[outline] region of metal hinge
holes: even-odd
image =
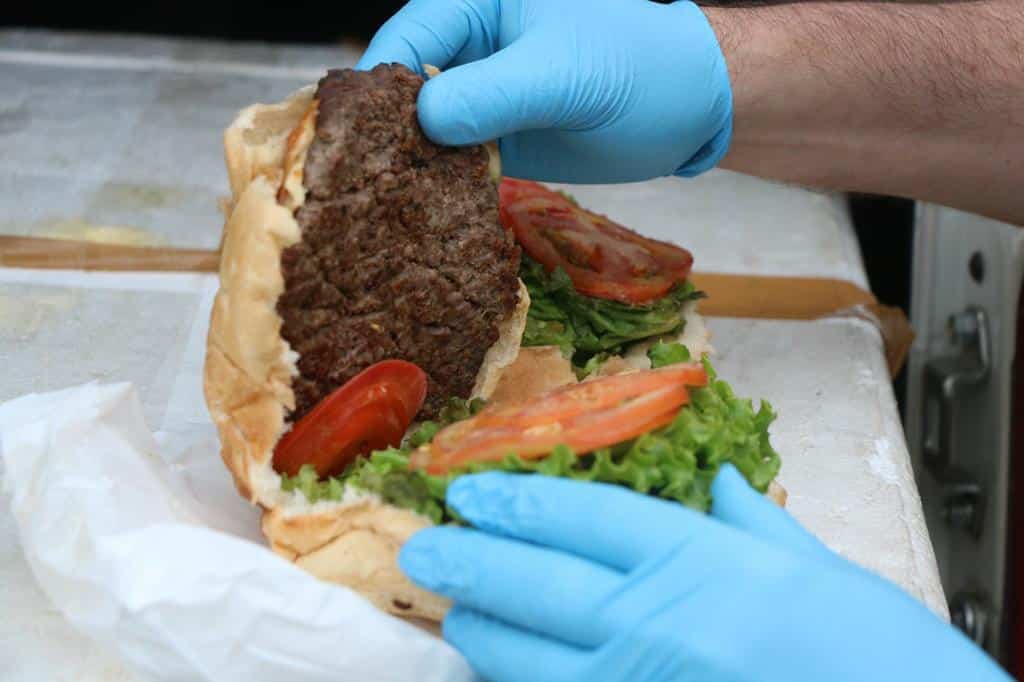
[[[923,423],[924,428],[923,459],[925,466],[942,488],[944,521],[951,526],[965,530],[976,538],[980,537],[984,522],[986,494],[978,480],[958,464],[963,461],[954,451],[957,441],[957,405],[965,396],[987,383],[991,374],[991,341],[987,314],[983,308],[972,306],[949,318],[948,331],[956,352],[929,360],[924,369],[924,387],[925,393]]]

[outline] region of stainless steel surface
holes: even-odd
[[[1005,661],[1004,633],[1009,481],[1011,370],[1015,349],[1017,298],[1024,269],[1024,237],[1018,228],[957,211],[924,204],[917,211],[911,319],[918,335],[908,361],[907,435],[915,471],[946,594],[954,596],[950,604],[952,619],[996,657]]]

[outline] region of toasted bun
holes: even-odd
[[[556,346],[522,347],[517,357],[502,375],[491,397],[491,402],[516,402],[538,394],[577,382],[577,378],[570,362]]]
[[[222,204],[226,220],[222,242],[220,286],[213,305],[204,371],[204,390],[209,410],[221,438],[221,455],[242,495],[265,510],[262,528],[274,551],[321,578],[354,588],[383,609],[397,614],[439,620],[448,607],[447,601],[413,586],[396,567],[397,548],[414,532],[431,522],[410,511],[386,505],[374,496],[348,490],[340,502],[320,502],[312,506],[300,493],[281,491],[281,479],[272,466],[273,449],[286,427],[285,416],[295,405],[292,381],[297,374],[297,356],[281,336],[282,321],[275,306],[285,287],[280,265],[282,251],[299,240],[302,232],[292,213],[306,199],[301,177],[306,153],[315,131],[314,87],[302,89],[280,104],[251,106],[240,112],[223,137],[232,198]],[[497,385],[504,369],[517,358],[530,298],[520,282],[520,301],[511,315],[499,324],[499,339],[487,352],[475,382],[473,396],[488,397]]]

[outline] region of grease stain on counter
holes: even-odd
[[[55,290],[51,292],[24,294],[19,295],[0,293],[0,338],[4,337],[13,338],[19,341],[26,341],[32,338],[47,320],[70,311],[77,301],[77,293],[72,290]]]
[[[129,246],[164,246],[167,242],[163,236],[138,227],[98,224],[79,218],[56,218],[37,222],[32,233],[37,236],[60,239]]]
[[[118,182],[107,182],[97,189],[90,198],[89,203],[90,210],[143,210],[166,207],[182,203],[187,197],[187,192],[179,187]]]
[[[164,246],[168,244],[167,238],[160,234],[132,224],[148,222],[149,215],[164,214],[187,201],[189,193],[180,187],[120,182],[107,182],[92,191],[80,215],[52,215],[33,220],[7,220],[0,223],[0,233],[83,241],[128,246]]]
[[[0,135],[14,134],[23,130],[29,126],[31,122],[31,117],[27,105],[23,102],[11,103],[0,104]]]

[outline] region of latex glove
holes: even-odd
[[[474,144],[500,138],[504,173],[516,177],[582,183],[625,182],[672,174],[694,175],[714,167],[729,148],[732,120],[732,100],[726,64],[715,35],[703,13],[691,1],[664,5],[638,0],[413,0],[382,26],[356,68],[397,61],[421,72],[422,63],[449,69],[423,86],[418,103],[421,125],[430,139],[448,145]]]
[[[1003,672],[961,634],[896,587],[832,554],[781,510],[754,492],[730,465],[715,480],[713,509],[710,516],[617,487],[530,475],[490,473],[460,478],[448,489],[448,503],[480,530],[443,526],[422,531],[408,540],[398,559],[403,570],[421,586],[451,597],[457,603],[443,622],[444,635],[486,679],[502,680],[675,680],[713,682],[749,680],[791,682],[890,680],[1009,680]]]

